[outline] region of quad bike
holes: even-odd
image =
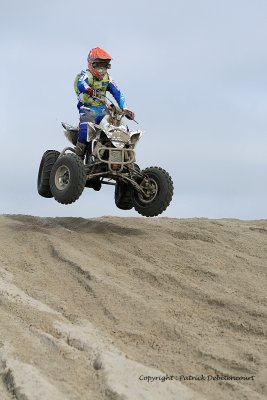
[[[107,114],[99,124],[89,122],[90,127],[88,141],[84,159],[76,155],[74,147],[66,147],[60,152],[53,150],[49,150],[44,153],[39,168],[37,188],[40,195],[47,198],[53,197],[58,202],[62,204],[71,204],[79,198],[85,187],[92,188],[97,191],[101,189],[102,184],[115,185],[115,203],[118,208],[125,210],[129,210],[133,208],[140,214],[147,217],[152,217],[161,214],[170,204],[173,194],[173,183],[169,174],[163,169],[159,167],[150,167],[141,171],[139,167],[135,162],[135,147],[142,134],[140,130],[131,131],[122,122],[125,113],[106,97],[101,98],[95,97],[97,100],[101,101],[105,108]],[[78,128],[62,122],[65,135],[72,145],[76,146],[78,135]]]

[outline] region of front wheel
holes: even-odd
[[[86,174],[83,162],[82,162],[81,158],[74,154],[66,154],[59,158],[54,165],[51,172],[50,179],[50,186],[52,194],[56,201],[62,204],[70,204],[74,202],[79,198],[83,191],[86,183]]]
[[[159,167],[149,167],[142,171],[144,178],[140,185],[143,190],[148,196],[145,196],[134,189],[133,196],[133,205],[136,211],[140,214],[147,217],[153,217],[158,215],[165,211],[169,205],[172,199],[173,193],[173,182],[171,176],[163,169]]]
[[[133,208],[132,195],[133,190],[132,187],[123,182],[117,182],[115,188],[114,199],[115,197],[115,203],[118,208],[124,210],[129,210]]]
[[[120,209],[125,210],[129,210],[133,208],[133,199],[132,201],[133,194],[133,190],[132,186],[124,182],[118,181],[116,183],[114,197],[116,206]],[[140,168],[135,162],[133,165],[133,169],[138,173],[140,172]]]

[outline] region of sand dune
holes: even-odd
[[[106,217],[94,219],[70,218],[44,218],[16,215],[7,215],[0,217],[0,374],[0,399],[47,400],[68,399],[121,400],[236,399],[265,399],[267,394],[266,316],[267,220],[256,221],[158,218],[152,219]]]

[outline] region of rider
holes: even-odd
[[[99,124],[102,119],[106,114],[106,111],[102,103],[98,100],[93,98],[93,96],[100,98],[106,94],[106,91],[109,91],[115,99],[119,106],[125,113],[126,117],[130,119],[134,119],[134,113],[128,109],[123,95],[107,72],[111,67],[110,63],[112,59],[108,53],[99,47],[97,47],[90,50],[87,60],[88,62],[88,69],[84,70],[79,74],[77,76],[74,83],[74,87],[78,98],[78,102],[77,106],[79,110],[80,117],[79,132],[78,139],[75,150],[77,155],[83,158],[85,153],[86,147],[88,142],[86,137],[90,137],[91,132],[89,122],[93,122]]]

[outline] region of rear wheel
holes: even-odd
[[[83,191],[86,183],[86,174],[83,162],[82,162],[81,158],[74,154],[66,154],[59,158],[54,165],[51,172],[50,179],[50,185],[51,191],[56,201],[62,204],[70,204],[74,202],[79,198]]]
[[[53,196],[50,189],[50,183],[49,185],[51,171],[53,166],[55,163],[60,153],[58,151],[52,150],[47,150],[43,155],[43,156],[40,163],[37,182],[37,189],[40,196],[47,198],[52,198]]]
[[[135,190],[133,192],[132,200],[135,210],[140,214],[147,217],[151,217],[156,216],[162,213],[169,205],[171,201],[173,194],[173,184],[172,179],[168,173],[163,169],[159,167],[150,167],[142,171],[144,178],[140,185],[143,190],[147,195],[147,197]]]

